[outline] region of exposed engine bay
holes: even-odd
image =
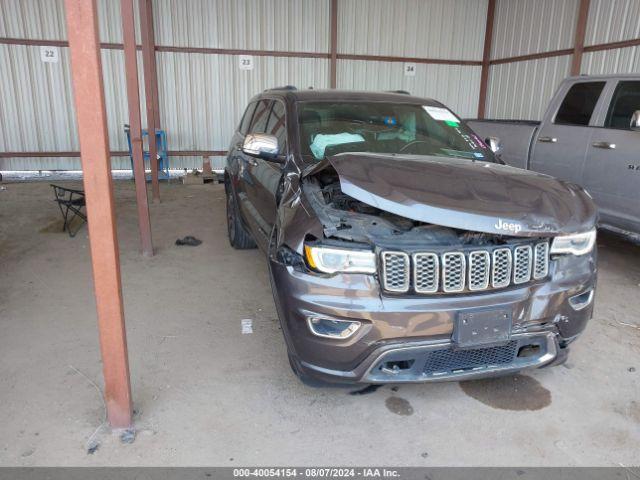
[[[430,245],[431,246],[460,246],[498,244],[507,243],[510,237],[492,234],[455,229],[417,221],[388,212],[360,201],[346,194],[341,190],[339,176],[333,168],[329,167],[305,179],[304,191],[310,203],[324,227],[324,233],[327,239],[335,239],[366,243],[392,248]]]

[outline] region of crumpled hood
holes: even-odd
[[[459,229],[516,236],[545,236],[581,232],[594,228],[597,218],[597,210],[591,198],[581,187],[533,172],[493,163],[448,157],[377,154],[345,153],[327,158],[339,175],[342,191],[349,196],[380,209],[415,220]],[[319,164],[312,171],[322,169]]]

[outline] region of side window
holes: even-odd
[[[282,153],[286,148],[286,130],[285,107],[283,103],[279,101],[275,101],[270,115],[266,130],[266,133],[273,135],[277,137],[280,150]]]
[[[636,110],[640,110],[640,81],[627,81],[620,82],[616,88],[604,125],[606,128],[619,129],[630,129],[631,117]]]
[[[605,85],[605,82],[584,82],[573,85],[569,90],[559,109],[554,122],[556,124],[566,125],[587,126],[589,123],[592,115],[601,93]]]
[[[256,106],[256,102],[249,104],[243,116],[240,126],[239,130],[241,134],[245,135],[248,131],[251,120]]]
[[[258,102],[249,131],[251,133],[264,133],[269,116],[272,104],[272,100],[265,99]]]

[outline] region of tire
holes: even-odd
[[[249,249],[256,248],[256,244],[251,235],[244,226],[240,217],[232,190],[227,192],[227,217],[228,237],[231,246],[236,249]]]

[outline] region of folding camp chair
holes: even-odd
[[[87,220],[86,214],[81,210],[86,206],[85,201],[85,194],[83,190],[71,189],[52,184],[50,184],[54,190],[55,199],[60,209],[64,222],[62,231],[67,231],[70,237],[74,237]],[[75,231],[71,228],[72,220],[78,216],[82,221]]]

